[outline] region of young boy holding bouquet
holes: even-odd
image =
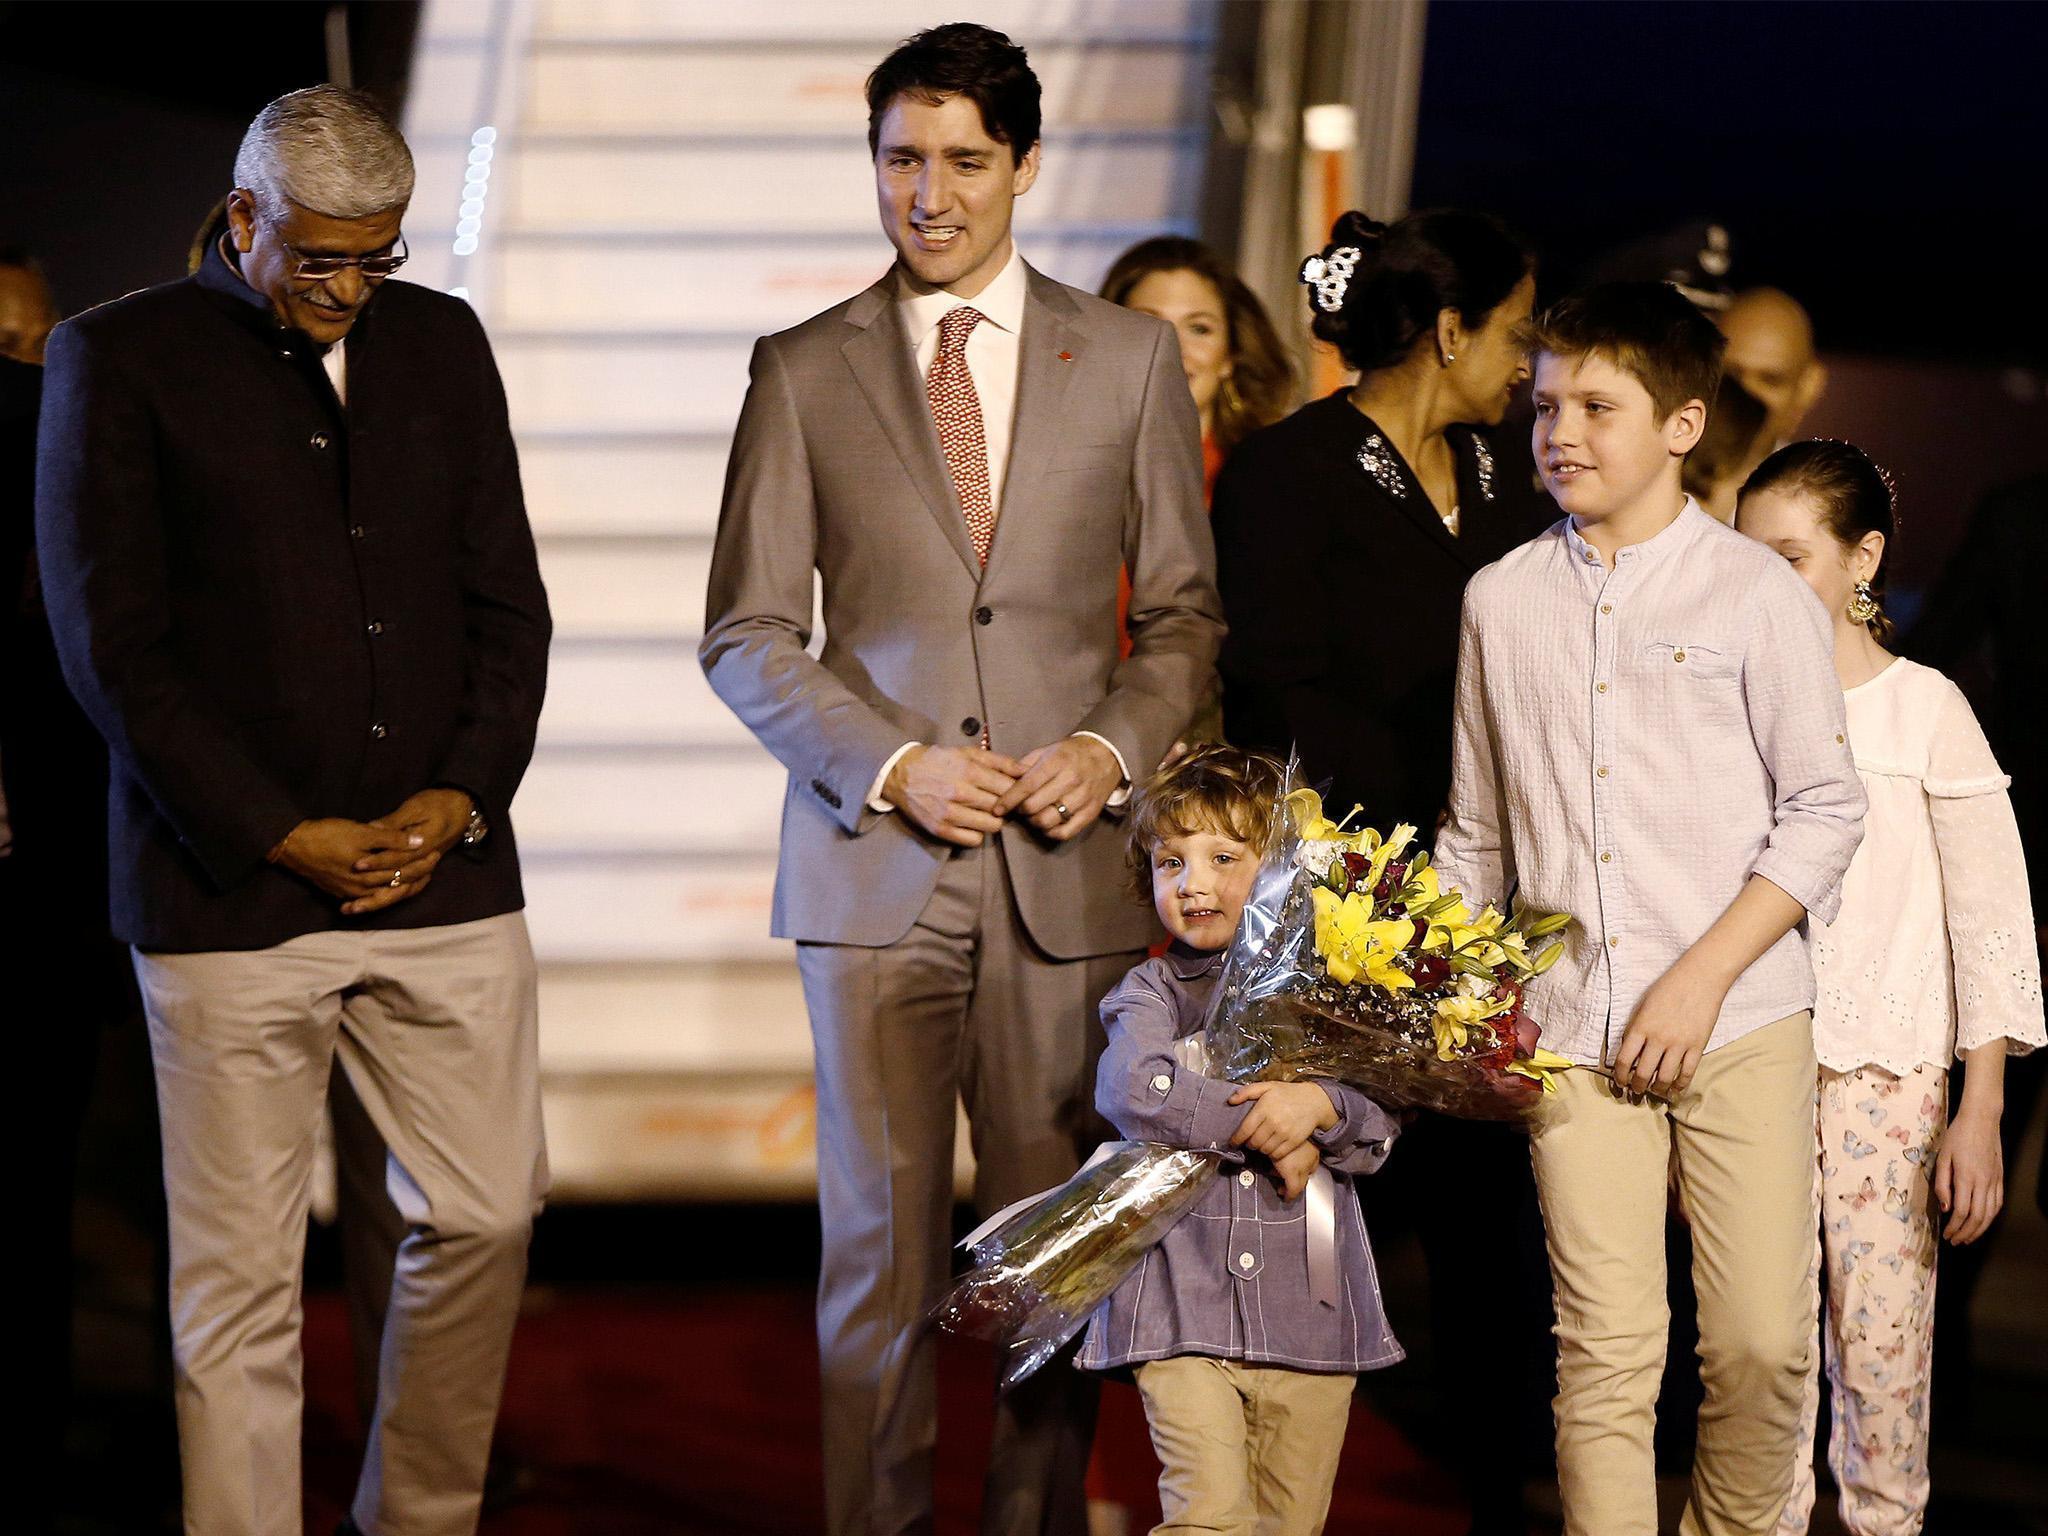
[[[1533,324],[1536,464],[1565,518],[1473,579],[1464,598],[1450,816],[1435,853],[1441,879],[1480,899],[1575,914],[1565,957],[1526,1002],[1544,1046],[1598,1072],[1569,1072],[1532,1142],[1558,1314],[1557,1450],[1567,1532],[1598,1536],[1652,1536],[1657,1527],[1652,1431],[1667,1330],[1664,1254],[1667,1168],[1674,1162],[1692,1228],[1704,1387],[1686,1536],[1754,1536],[1771,1528],[1787,1495],[1812,1318],[1813,981],[1803,929],[1808,916],[1832,921],[1865,810],[1832,671],[1830,619],[1791,569],[1708,516],[1680,488],[1685,455],[1699,440],[1721,368],[1719,333],[1675,288],[1612,283],[1559,304]]]
[[[1091,1319],[1078,1363],[1085,1369],[1133,1371],[1160,1461],[1164,1529],[1259,1532],[1259,1536],[1315,1536],[1326,1518],[1357,1374],[1404,1358],[1385,1320],[1363,1218],[1349,1178],[1383,1163],[1398,1127],[1376,1104],[1351,1088],[1323,1082],[1236,1084],[1208,1074],[1201,1032],[1207,1005],[1249,895],[1284,772],[1270,756],[1206,745],[1162,770],[1138,791],[1131,813],[1130,858],[1134,887],[1154,905],[1173,942],[1164,955],[1135,967],[1101,1005],[1109,1040],[1097,1076],[1096,1106],[1125,1138],[1224,1152],[1226,1170]]]

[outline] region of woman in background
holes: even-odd
[[[1295,380],[1285,349],[1257,297],[1214,251],[1196,240],[1163,235],[1140,242],[1120,255],[1103,281],[1101,297],[1167,321],[1177,332],[1186,376],[1200,416],[1205,464],[1205,488],[1212,493],[1217,473],[1232,450],[1249,434],[1284,417],[1293,404]]]
[[[1484,213],[1438,209],[1386,224],[1348,212],[1301,271],[1315,333],[1359,372],[1357,382],[1248,437],[1225,465],[1213,497],[1219,585],[1229,626],[1221,658],[1225,733],[1235,745],[1302,757],[1305,783],[1332,782],[1325,799],[1338,815],[1361,802],[1366,825],[1436,827],[1449,793],[1453,697],[1463,590],[1470,576],[1556,519],[1556,508],[1534,490],[1527,434],[1499,430],[1527,369],[1519,334],[1535,300],[1534,254],[1521,238]],[[1406,1132],[1413,1154],[1396,1160],[1367,1196],[1376,1233],[1416,1232],[1428,1264],[1436,1449],[1472,1503],[1474,1532],[1522,1534],[1521,1486],[1548,1446],[1548,1286],[1525,1135],[1514,1129],[1424,1115]],[[1463,1437],[1488,1424],[1500,1454],[1473,1457]],[[1474,1326],[1474,1295],[1499,1308],[1487,1326]]]

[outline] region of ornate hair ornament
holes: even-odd
[[[1842,439],[1830,438],[1813,438],[1812,442],[1823,443],[1847,449],[1862,458],[1876,474],[1886,490],[1888,501],[1888,507],[1895,533],[1900,525],[1897,483],[1891,471],[1859,446]]]
[[[1302,263],[1297,280],[1313,290],[1313,302],[1324,312],[1333,313],[1341,309],[1350,280],[1362,255],[1358,246],[1341,246],[1330,250],[1327,254],[1310,256]]]

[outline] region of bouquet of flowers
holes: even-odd
[[[1409,852],[1417,829],[1404,823],[1385,836],[1370,827],[1350,833],[1326,818],[1316,791],[1300,788],[1286,797],[1209,1012],[1209,1048],[1222,1075],[1233,1080],[1331,1078],[1357,1087],[1386,1107],[1426,1107],[1463,1118],[1525,1120],[1566,1060],[1534,1046],[1535,1029],[1521,1018],[1522,989],[1560,957],[1568,914],[1473,912],[1460,891],[1444,889],[1426,851]]]
[[[1415,827],[1348,832],[1328,819],[1314,790],[1296,789],[1283,798],[1205,1023],[1206,1055],[1214,1073],[1234,1081],[1332,1079],[1355,1086],[1386,1107],[1423,1106],[1461,1117],[1526,1121],[1568,1061],[1536,1047],[1520,1010],[1523,989],[1562,954],[1562,940],[1534,948],[1569,925],[1569,915],[1471,909],[1460,892],[1444,889],[1425,852],[1410,853]],[[1012,1387],[1053,1356],[1201,1195],[1220,1167],[1220,1152],[1122,1142],[1109,1144],[1068,1183],[999,1214],[966,1240],[974,1264],[934,1312],[941,1328],[1008,1347],[1001,1385]]]

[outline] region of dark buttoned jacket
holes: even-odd
[[[59,327],[49,343],[37,467],[38,546],[47,606],[67,682],[108,744],[111,917],[118,936],[146,950],[261,949],[319,929],[450,925],[518,910],[523,899],[508,806],[530,758],[543,692],[550,625],[496,367],[481,326],[467,303],[406,283],[386,282],[347,336],[344,408],[308,338],[283,327],[215,247],[195,276],[103,305]],[[476,849],[445,858],[425,892],[362,919],[342,918],[336,899],[266,861],[268,853],[301,819],[376,819],[422,788],[446,785],[472,794],[492,826]]]

